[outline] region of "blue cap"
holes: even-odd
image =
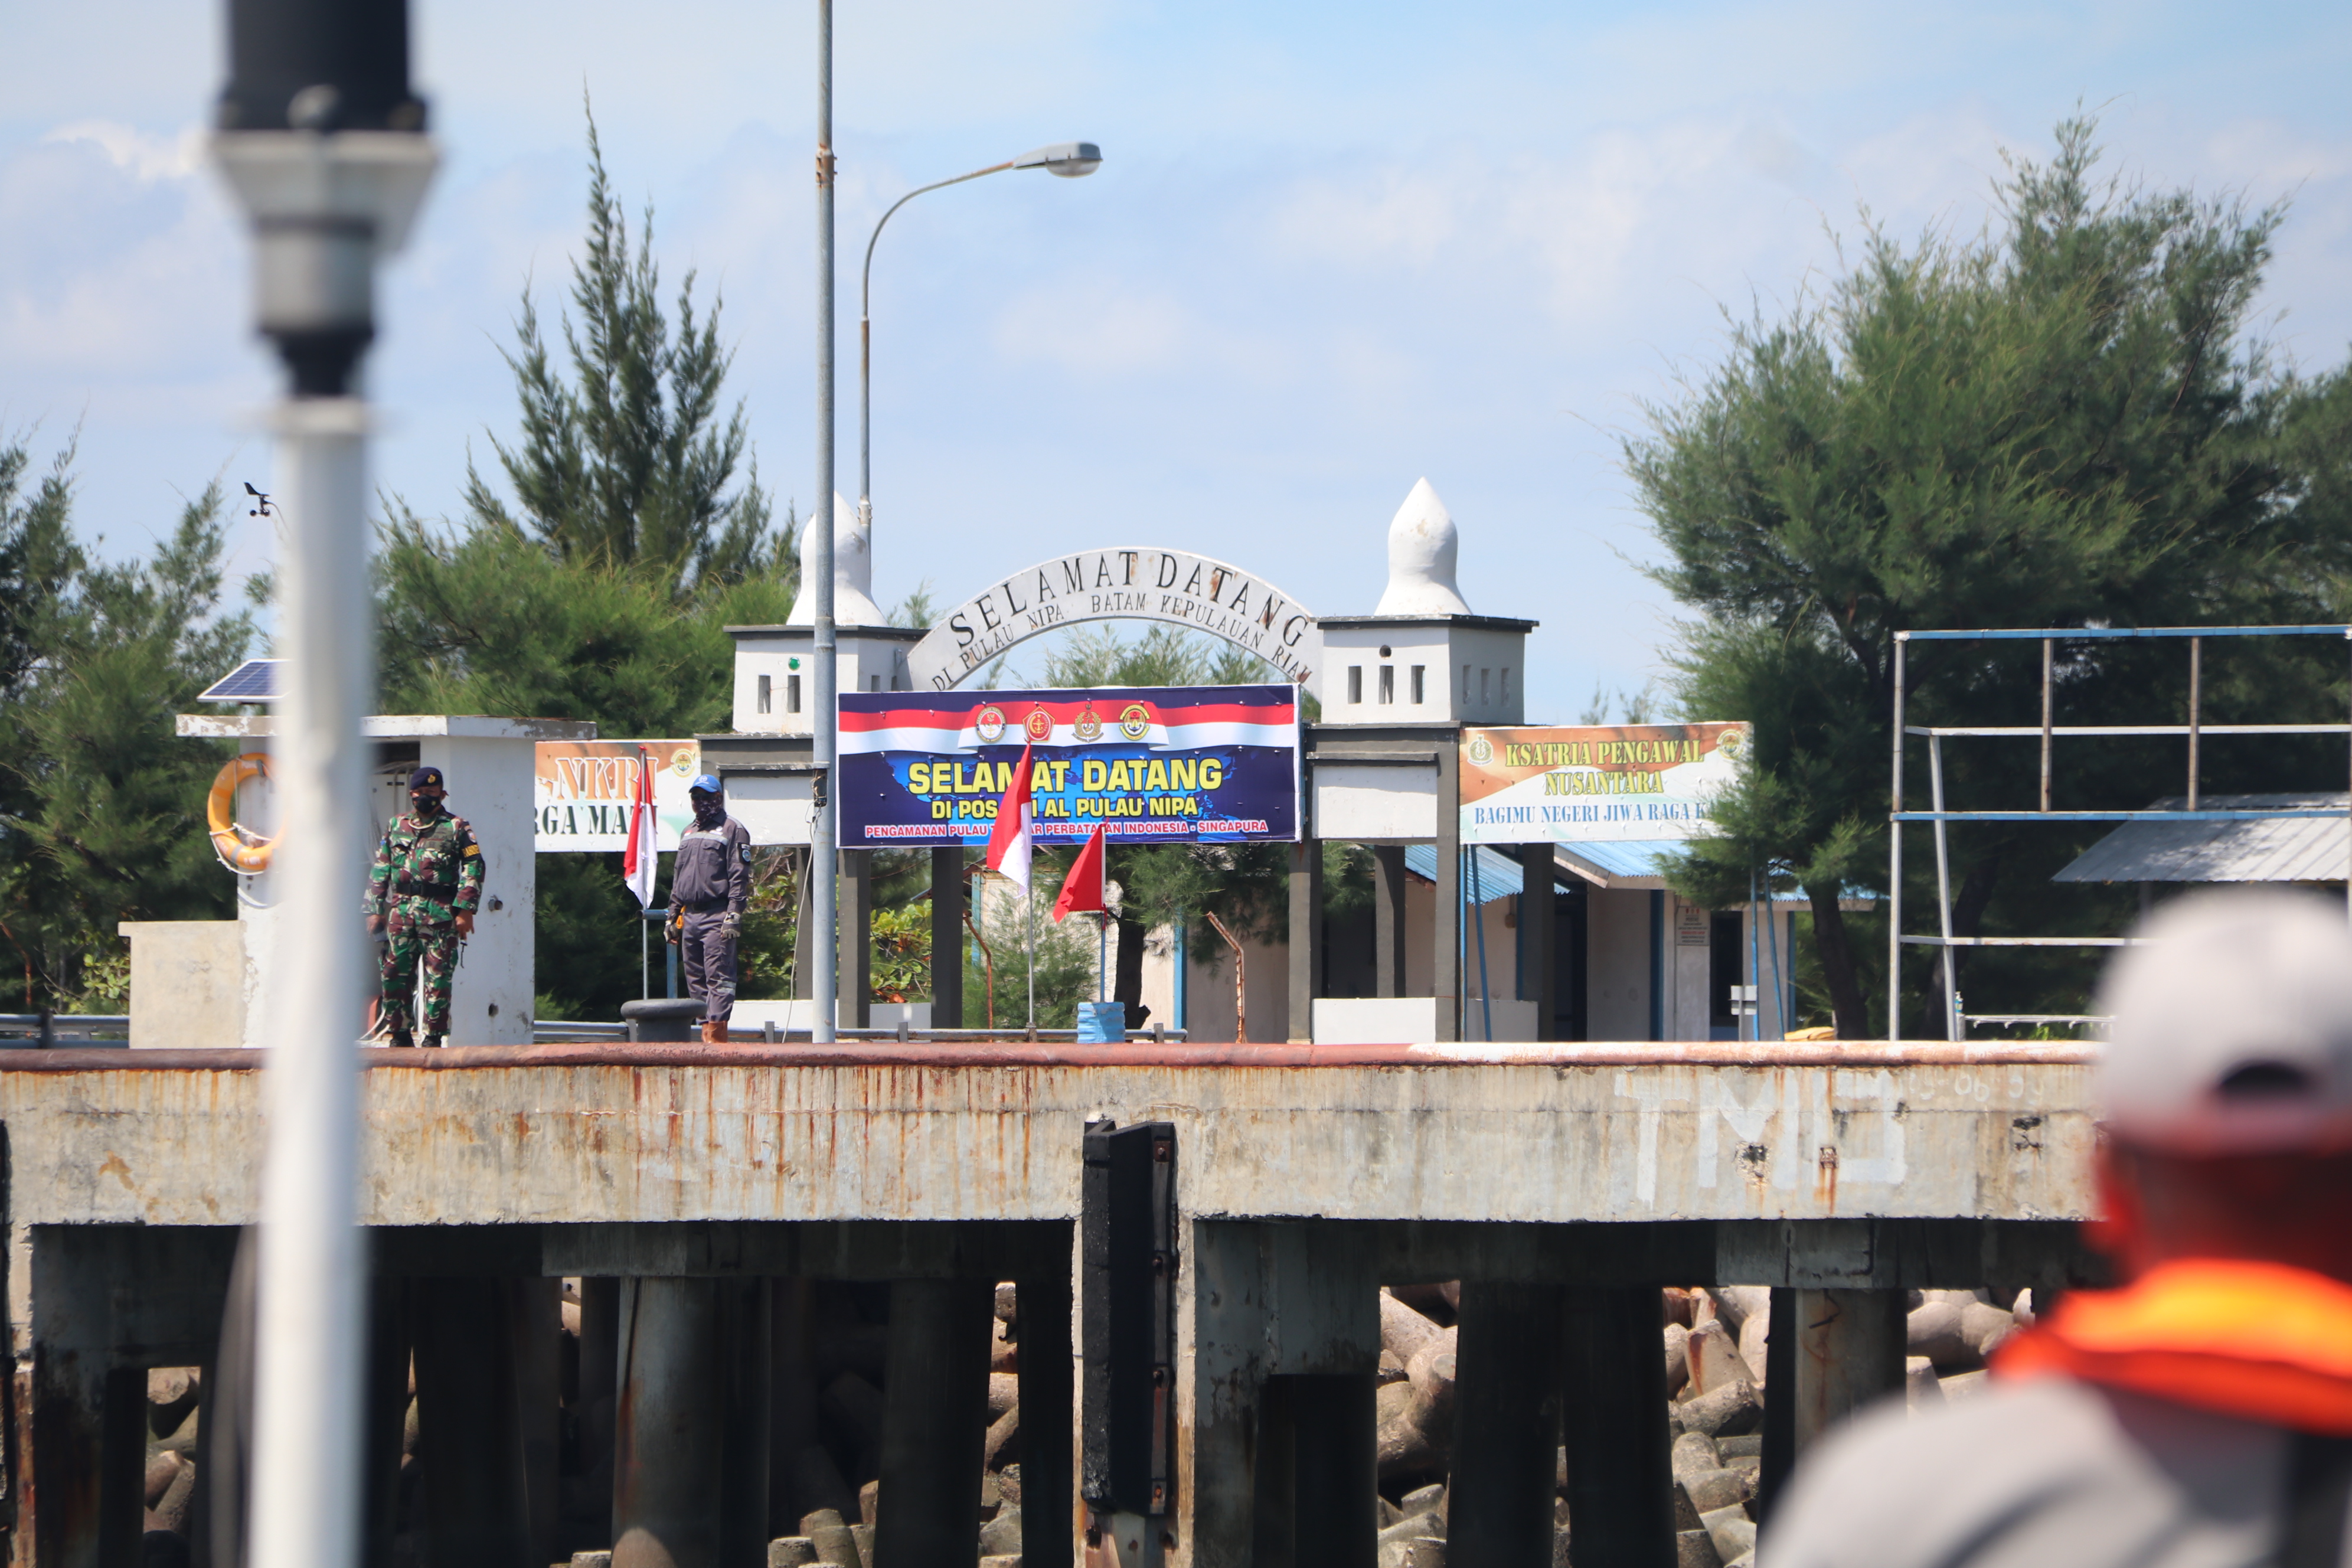
[[[426,787],[443,787],[444,782],[440,769],[429,766],[419,766],[413,771],[409,778],[407,786],[411,791]]]
[[[696,776],[690,783],[689,787],[690,791],[698,791],[715,795],[722,792],[720,782],[715,775],[705,773]]]

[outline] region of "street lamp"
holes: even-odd
[[[870,278],[874,249],[883,227],[898,209],[919,195],[1008,170],[1039,168],[1062,178],[1078,178],[1094,173],[1103,160],[1098,145],[1087,142],[1072,142],[1038,147],[1013,159],[919,187],[897,200],[877,221],[866,248],[861,280],[861,426],[859,521],[870,526]]]

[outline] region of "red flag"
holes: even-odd
[[[1001,799],[992,829],[985,858],[985,867],[1020,886],[1025,898],[1028,894],[1033,846],[1032,748],[1025,744],[1010,783]]]
[[[1106,911],[1105,879],[1105,827],[1098,826],[1087,839],[1065,879],[1051,916],[1058,923],[1070,912]]]
[[[624,859],[625,882],[643,906],[649,907],[654,894],[658,857],[652,762],[643,747],[638,752],[637,780]]]

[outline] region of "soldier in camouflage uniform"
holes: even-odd
[[[389,937],[382,965],[381,1024],[392,1047],[412,1046],[410,1005],[420,965],[424,975],[424,1046],[442,1047],[448,1029],[452,987],[460,942],[472,932],[485,871],[479,847],[467,823],[446,811],[444,781],[438,768],[418,767],[409,776],[412,811],[393,820],[375,851],[365,901],[368,930]]]

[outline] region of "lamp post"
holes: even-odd
[[[920,195],[1008,170],[1040,168],[1063,178],[1077,178],[1092,174],[1103,161],[1098,146],[1089,142],[1073,142],[1040,147],[1011,160],[914,189],[896,201],[877,222],[866,251],[861,279],[860,491],[859,521],[870,526],[870,277],[874,250],[883,228],[898,209]]]
[[[257,326],[276,346],[288,375],[288,395],[273,412],[278,503],[286,521],[279,638],[288,684],[274,748],[287,830],[280,868],[282,920],[295,944],[273,968],[269,1002],[278,1032],[267,1063],[268,1135],[260,1185],[249,1563],[256,1568],[343,1568],[358,1560],[364,1267],[358,1217],[359,1060],[365,946],[355,918],[369,815],[361,722],[373,679],[368,601],[365,459],[369,418],[357,372],[373,331],[373,281],[377,260],[400,246],[436,165],[422,104],[409,89],[406,0],[228,0],[229,81],[218,102],[212,153],[254,226]]]

